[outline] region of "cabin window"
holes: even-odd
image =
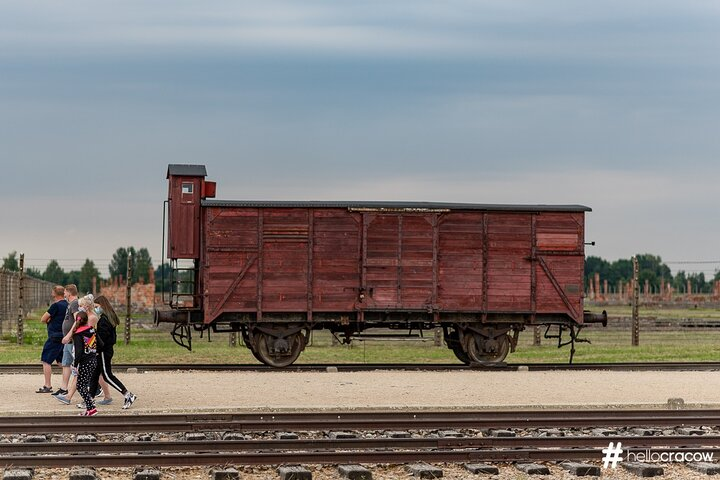
[[[183,182],[181,188],[181,193],[184,195],[192,195],[193,193],[193,187],[194,187],[193,183],[187,183]]]

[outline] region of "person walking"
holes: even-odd
[[[88,385],[97,366],[97,352],[103,345],[94,328],[88,324],[88,314],[84,311],[79,311],[76,317],[76,321],[72,329],[74,350],[75,354],[73,366],[77,373],[77,389],[84,400],[86,410],[79,416],[93,416],[97,414],[94,402],[93,394]]]
[[[77,285],[73,284],[69,284],[64,286],[64,296],[68,304],[65,316],[62,325],[62,333],[64,337],[63,342],[64,344],[62,362],[62,383],[61,390],[66,393],[57,392],[56,398],[66,395],[71,381],[71,369],[73,362],[73,347],[72,342],[67,335],[71,330],[75,322],[75,315],[79,310]]]
[[[99,351],[98,358],[98,364],[91,381],[90,386],[90,391],[96,391],[101,374],[106,383],[121,393],[124,397],[124,402],[123,409],[128,409],[136,401],[137,396],[130,392],[120,380],[116,377],[112,371],[112,360],[114,353],[114,348],[117,338],[117,334],[116,329],[119,324],[119,320],[116,313],[108,300],[105,296],[101,295],[95,298],[95,313],[99,318],[96,329],[99,336],[103,344]]]
[[[97,323],[99,319],[94,310],[95,304],[93,294],[89,294],[77,299],[78,308],[78,312],[85,312],[88,317],[88,325],[97,330]],[[55,398],[60,402],[64,404],[70,404],[73,396],[77,389],[77,382],[76,376],[72,376],[66,392],[58,395]],[[110,388],[103,378],[100,382],[104,395],[104,399],[95,403],[105,405],[112,403]],[[73,333],[71,330],[62,340],[63,343],[68,343],[72,344],[73,338]],[[93,397],[97,397],[101,391],[97,384],[92,391]],[[80,403],[77,408],[85,408],[85,403]]]
[[[53,289],[53,295],[54,301],[47,311],[41,318],[41,322],[47,325],[47,331],[48,337],[43,347],[41,355],[41,360],[43,368],[44,380],[44,386],[35,391],[38,393],[51,393],[53,389],[51,379],[53,363],[62,364],[64,346],[62,342],[63,333],[62,329],[63,321],[65,317],[68,304],[64,297],[64,287],[56,285]],[[67,390],[61,386],[53,395],[63,394],[67,394]]]

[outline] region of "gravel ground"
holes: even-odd
[[[518,471],[513,465],[499,464],[500,474],[495,476],[471,474],[461,466],[452,465],[434,464],[443,469],[444,479],[453,480],[485,479],[500,480],[515,480],[546,479],[575,480],[579,478],[566,472],[558,466],[550,465],[551,474],[546,476],[528,475]],[[169,480],[191,480],[211,478],[207,468],[181,468],[171,467],[160,469],[162,479]],[[373,465],[366,465],[372,472],[374,480],[407,480],[412,479],[403,466]],[[677,465],[664,465],[665,475],[655,478],[686,480],[713,478],[702,474],[696,473],[683,466]],[[242,467],[238,469],[242,480],[275,480],[279,478],[274,468],[256,467]],[[309,466],[314,480],[338,480],[342,478],[335,467],[323,466]],[[132,478],[133,469],[97,469],[98,477],[103,480],[127,480]],[[69,477],[67,471],[56,469],[36,469],[33,480],[65,480]],[[613,480],[636,480],[638,477],[618,467],[617,469],[603,469],[601,478]]]
[[[337,373],[315,372],[177,372],[117,373],[121,379],[139,398],[129,411],[122,411],[121,395],[114,393],[115,403],[101,408],[101,413],[125,414],[218,411],[268,411],[360,409],[358,410],[389,409],[576,408],[664,408],[669,398],[683,398],[687,408],[720,407],[720,372],[614,372],[600,371],[556,372],[359,372]],[[3,394],[0,398],[0,415],[31,414],[50,414],[73,415],[79,412],[77,408],[60,404],[49,395],[33,393],[43,383],[41,374],[0,375]],[[577,478],[552,465],[550,476],[540,477],[523,474],[510,465],[500,465],[500,475],[494,477],[474,476],[457,465],[436,465],[444,469],[444,478],[453,480],[475,478],[516,479],[544,478],[563,479]],[[162,478],[183,480],[209,478],[209,468],[164,468]],[[375,479],[412,479],[402,466],[377,466],[369,466]],[[241,478],[247,480],[278,479],[275,469],[262,467],[241,467]],[[708,478],[681,465],[663,465],[666,473],[662,478],[683,479]],[[65,480],[68,470],[36,469],[34,480]],[[132,469],[98,469],[101,479],[132,479]],[[335,467],[311,467],[315,480],[340,479]],[[632,479],[639,478],[619,468],[602,470],[602,479]],[[56,388],[60,378],[53,376]]]
[[[663,407],[670,398],[683,398],[686,406],[695,407],[720,406],[720,372],[610,372],[606,371],[538,372],[445,372],[387,371],[338,373],[316,372],[177,372],[116,373],[129,389],[138,395],[137,403],[127,413],[160,413],[229,410],[234,411],[328,409],[409,409],[516,408],[520,407],[543,408],[570,407],[574,408]],[[76,414],[77,408],[60,404],[48,394],[33,393],[42,383],[42,376],[37,374],[0,375],[3,394],[0,398],[0,414]],[[114,391],[114,403],[100,408],[101,412],[123,413],[121,395]],[[59,386],[59,376],[53,375],[54,387]],[[81,402],[77,395],[73,400]]]

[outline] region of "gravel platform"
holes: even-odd
[[[130,373],[116,371],[117,375],[139,398],[130,410],[122,411],[122,395],[113,391],[114,404],[99,407],[100,413],[167,413],[221,411],[280,411],[353,409],[362,410],[385,409],[471,409],[544,408],[666,408],[669,398],[682,398],[686,408],[720,408],[720,372],[616,372],[602,371],[488,372],[377,371],[367,372],[201,372],[185,371]],[[0,415],[27,414],[77,414],[74,404],[81,401],[79,395],[74,396],[72,405],[62,405],[49,394],[34,393],[43,382],[41,374],[0,374]],[[59,375],[53,375],[54,388],[59,386]]]

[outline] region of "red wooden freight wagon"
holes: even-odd
[[[572,342],[583,323],[604,321],[604,317],[593,316],[583,310],[584,240],[585,205],[499,205],[411,202],[230,201],[214,200],[215,183],[205,181],[206,169],[200,165],[169,165],[168,229],[167,250],[173,283],[165,307],[156,312],[157,322],[175,322],[173,337],[181,346],[191,347],[191,330],[240,331],[246,344],[259,361],[276,367],[293,363],[305,346],[311,329],[328,329],[348,342],[365,330],[375,328],[420,331],[442,327],[445,342],[462,362],[499,362],[516,346],[518,333],[527,326],[552,325],[569,330]]]

